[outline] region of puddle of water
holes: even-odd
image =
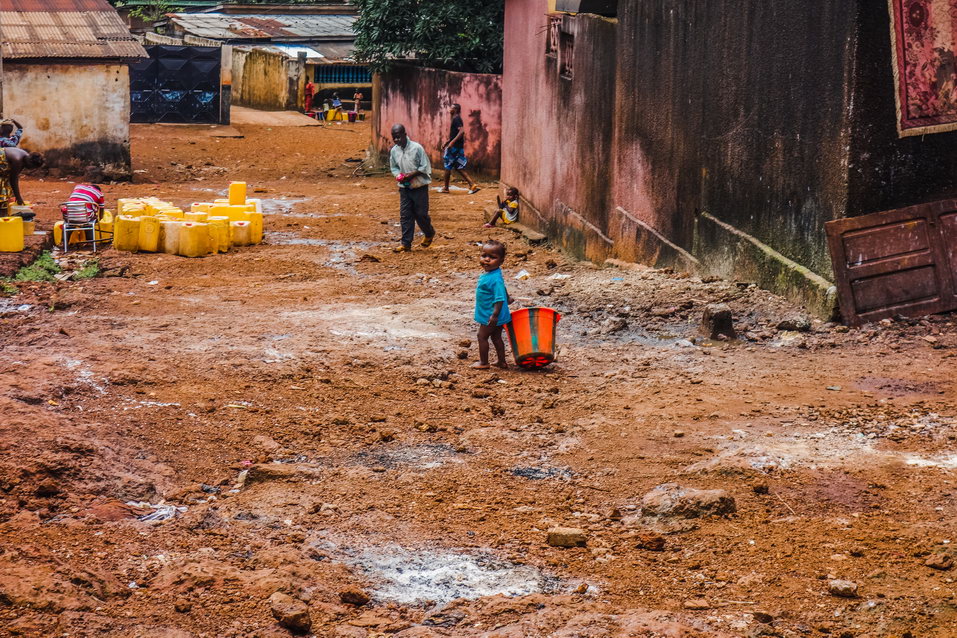
[[[278,198],[264,199],[260,199],[263,215],[276,214],[288,214],[292,213],[293,209],[297,204],[308,201],[308,198]]]
[[[356,456],[359,463],[363,465],[373,467],[377,466],[389,469],[404,467],[425,470],[437,468],[448,462],[461,462],[456,456],[455,449],[448,445],[422,445],[418,446],[404,446],[373,451],[361,451]]]
[[[266,233],[266,243],[276,245],[305,245],[326,247],[331,254],[324,264],[330,267],[346,271],[352,274],[358,274],[353,265],[359,260],[359,254],[369,251],[381,245],[381,242],[345,242],[313,238],[304,238],[293,232],[283,231],[272,231]]]
[[[375,599],[406,605],[429,603],[443,605],[460,598],[473,599],[494,595],[521,596],[536,593],[557,593],[563,589],[563,583],[555,577],[549,576],[534,567],[503,560],[490,553],[441,550],[412,550],[393,545],[358,552],[347,560],[375,582],[372,588]]]
[[[329,240],[324,240],[312,238],[304,238],[293,232],[281,231],[269,231],[265,233],[265,243],[275,245],[299,245],[322,246],[327,244]]]
[[[533,480],[542,480],[552,478],[557,478],[565,480],[571,479],[573,475],[570,469],[551,467],[544,468],[538,467],[516,467],[509,470],[512,475]]]
[[[14,299],[8,298],[0,298],[0,315],[9,314],[17,312],[28,312],[33,307],[29,304],[25,304],[17,303]]]

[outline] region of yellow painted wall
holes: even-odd
[[[303,80],[299,62],[283,55],[258,49],[246,50],[235,48],[232,55],[232,104],[266,110],[284,110],[295,108],[301,94],[301,87]]]
[[[4,115],[19,120],[25,131],[21,144],[23,149],[43,153],[50,166],[78,172],[91,165],[95,165],[118,177],[130,172],[129,122],[130,118],[130,84],[128,66],[120,64],[22,64],[6,61],[4,65]]]

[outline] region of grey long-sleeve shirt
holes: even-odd
[[[397,145],[393,146],[390,152],[390,165],[392,174],[397,177],[401,173],[411,173],[417,171],[423,173],[412,180],[408,188],[417,188],[431,184],[431,164],[423,146],[409,139],[404,149]],[[400,188],[404,188],[400,183]]]

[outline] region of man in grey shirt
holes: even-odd
[[[393,250],[398,253],[410,252],[415,230],[416,222],[425,236],[420,245],[425,248],[431,245],[435,234],[429,215],[428,206],[428,193],[431,180],[431,164],[426,153],[421,145],[409,139],[404,126],[396,123],[392,128],[391,133],[394,144],[390,152],[390,168],[399,185],[400,203],[401,244]]]

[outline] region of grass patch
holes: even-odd
[[[73,280],[91,279],[99,275],[101,271],[98,260],[94,259],[86,262],[83,267],[74,273]]]
[[[53,259],[50,251],[45,251],[31,264],[20,269],[13,278],[14,281],[42,281],[51,282],[55,281],[54,275],[60,272],[60,268]]]
[[[7,282],[0,282],[0,296],[7,297],[14,296],[19,293],[19,289],[15,286]]]

